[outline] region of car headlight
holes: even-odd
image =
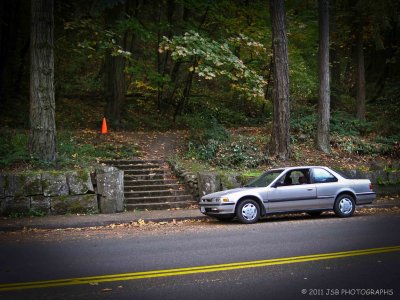
[[[227,197],[222,197],[214,199],[216,200],[216,202],[222,203],[226,203],[229,202],[229,198]]]

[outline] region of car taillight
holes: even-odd
[[[373,186],[371,182],[369,186],[370,190],[374,189],[373,188]]]

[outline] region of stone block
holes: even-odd
[[[43,192],[41,180],[41,174],[39,173],[34,173],[32,174],[25,174],[25,178],[23,178],[23,181],[24,195],[29,196],[37,195],[41,195]]]
[[[87,194],[85,195],[75,195],[61,196],[51,197],[51,214],[82,213],[93,213],[98,212],[97,196],[94,194]]]
[[[41,175],[38,173],[27,174],[25,173],[18,174],[9,174],[4,176],[2,185],[4,186],[4,196],[20,196],[37,195],[42,194]]]
[[[100,212],[105,214],[114,213],[117,211],[117,207],[116,202],[109,198],[100,195],[99,198],[98,204],[99,206],[99,210]]]
[[[10,197],[17,196],[22,196],[23,194],[22,188],[20,184],[19,176],[15,174],[5,174],[3,178],[3,182],[2,184],[4,187],[4,196],[7,197],[12,196]]]
[[[184,177],[185,182],[187,183],[196,181],[197,179],[196,175],[192,173],[187,173]]]
[[[7,197],[2,199],[1,204],[1,208],[2,214],[7,215],[9,215],[13,213],[28,213],[30,210],[30,198],[26,197],[18,196],[14,197]]]
[[[241,187],[242,185],[239,176],[239,174],[235,174],[229,173],[231,174],[225,174],[221,175],[221,181],[222,189],[224,190]]]
[[[391,184],[399,184],[400,182],[400,172],[398,171],[392,171],[387,173],[388,177],[388,182]]]
[[[64,196],[69,194],[69,190],[67,182],[66,176],[64,173],[48,172],[47,172],[42,174],[42,180],[43,192],[44,196]]]
[[[30,197],[31,205],[31,207],[30,207],[32,211],[41,212],[45,212],[43,213],[49,214],[51,206],[51,202],[50,197],[46,197],[42,195],[37,195],[39,196],[34,196]]]
[[[371,181],[372,176],[373,178],[372,172],[361,170],[357,170],[356,173],[356,178],[361,179],[370,179]]]
[[[96,170],[97,192],[100,196],[99,204],[101,213],[109,213],[120,212],[124,211],[124,180],[123,182],[124,172],[113,167],[103,167]]]
[[[79,171],[67,172],[66,177],[69,189],[69,194],[74,195],[85,194],[90,193],[94,193],[94,188],[92,183],[91,176],[89,171],[81,170]]]
[[[199,172],[198,175],[198,185],[200,197],[211,193],[216,192],[221,190],[221,182],[220,175],[216,173],[210,172]]]

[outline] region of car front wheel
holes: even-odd
[[[237,218],[238,218],[241,223],[248,224],[256,223],[258,220],[260,216],[260,208],[257,202],[253,200],[249,199],[246,199],[241,202],[237,208],[236,213]]]
[[[353,197],[349,195],[345,194],[340,196],[336,199],[335,203],[334,208],[335,213],[340,217],[348,217],[352,216],[355,210],[355,203]]]

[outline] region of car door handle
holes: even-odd
[[[309,188],[306,190],[311,191],[313,190],[313,188]]]

